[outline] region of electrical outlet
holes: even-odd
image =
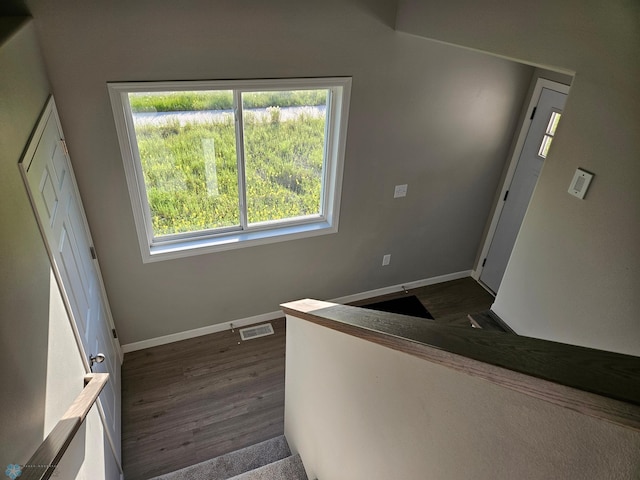
[[[386,266],[390,264],[391,254],[386,254],[383,256],[382,265],[382,266]]]
[[[407,193],[408,185],[406,184],[402,184],[404,185],[396,185],[395,187],[394,194],[394,198],[406,197]]]

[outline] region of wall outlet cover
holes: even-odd
[[[406,184],[402,184],[404,185],[396,185],[395,187],[394,194],[394,198],[406,197],[407,193],[408,185]]]
[[[578,168],[575,173],[570,185],[568,192],[578,198],[583,199],[586,193],[590,183],[594,175],[582,169]]]

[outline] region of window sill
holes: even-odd
[[[142,252],[144,263],[154,262],[223,251],[286,241],[334,233],[338,232],[337,221],[333,225],[328,221],[324,221],[300,225],[288,226],[274,229],[246,232],[238,232],[212,237],[197,239],[191,239],[175,243],[145,246]]]

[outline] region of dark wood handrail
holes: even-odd
[[[305,299],[280,305],[286,314],[320,325],[482,378],[502,386],[557,405],[636,430],[640,430],[640,357],[621,354],[498,332],[444,326],[428,320],[315,300]]]
[[[85,376],[85,387],[67,410],[60,420],[28,461],[22,468],[22,474],[19,476],[20,480],[45,480],[50,478],[54,472],[56,467],[67,449],[88,413],[94,404],[109,378],[109,373],[93,373]]]

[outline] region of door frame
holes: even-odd
[[[35,200],[32,193],[26,171],[38,147],[40,139],[44,133],[49,117],[53,117],[60,131],[61,125],[53,95],[50,95],[40,115],[21,158],[17,164],[44,244],[49,260],[70,324],[79,354],[86,373],[91,373],[91,365],[88,354],[97,352],[88,352],[85,347],[82,336],[77,326],[75,316],[57,263],[54,254],[51,250],[46,231],[38,212]],[[71,162],[66,149],[66,143],[64,137],[60,140],[63,142],[67,160],[72,193],[78,201],[83,229],[90,245],[94,245]],[[93,265],[96,272],[98,287],[103,304],[107,329],[115,333],[115,326],[100,268],[97,258],[93,258]],[[104,432],[113,454],[118,468],[122,472],[122,462],[121,449],[117,449],[100,398],[97,398],[95,404],[102,423]],[[118,338],[110,335],[104,340],[111,342],[116,354],[115,364],[120,368],[124,358],[124,354]],[[115,392],[121,396],[121,389]]]
[[[483,263],[487,256],[496,231],[499,220],[505,204],[503,200],[511,185],[532,121],[533,112],[539,102],[542,91],[545,88],[569,95],[570,85],[565,84],[539,77],[537,79],[532,93],[521,125],[520,126],[516,142],[502,183],[496,198],[496,205],[486,234],[483,241],[481,250],[476,264],[471,275],[477,282],[493,295],[498,294],[489,290],[480,280],[483,269]]]
[[[34,203],[26,175],[24,163],[33,157],[38,145],[38,141],[43,134],[48,116],[53,115],[57,124],[61,125],[54,98],[50,95],[40,115],[37,123],[28,141],[27,147],[18,163],[19,170],[37,222],[58,284],[62,285],[62,280],[52,253],[50,249]],[[105,305],[106,315],[109,329],[115,330],[115,325],[106,292],[98,260],[94,258],[94,266],[97,272],[99,291]],[[82,360],[88,374],[91,366],[85,353],[80,334],[74,322],[72,322],[72,328],[82,356]],[[71,162],[69,160],[69,169],[71,173],[71,187],[76,198],[80,199],[79,205],[82,205],[80,194]],[[118,338],[110,338],[118,355],[119,364],[123,364],[124,354]],[[83,209],[81,217],[86,235],[91,240],[90,229]],[[74,318],[66,293],[63,292],[63,297],[69,318]]]

